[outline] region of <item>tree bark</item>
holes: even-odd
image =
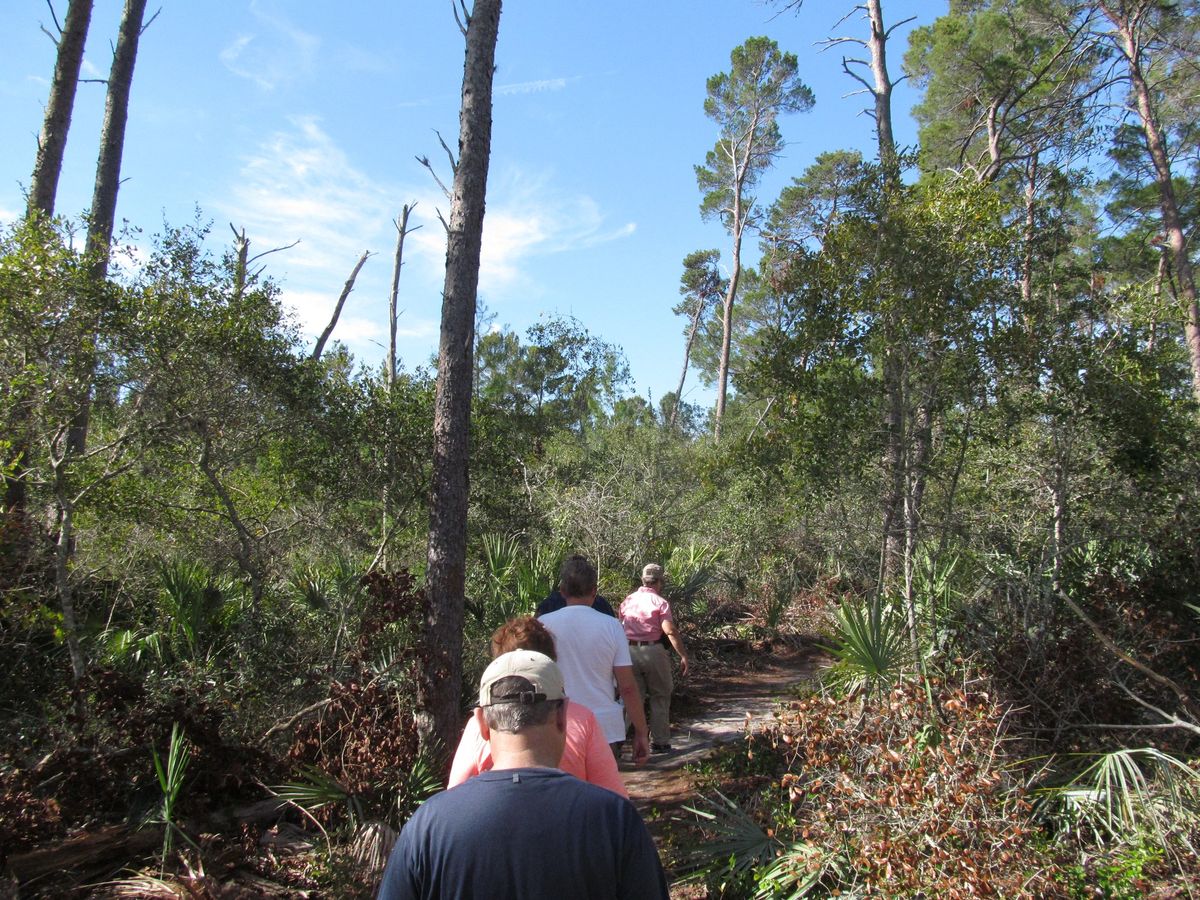
[[[1195,399],[1200,403],[1200,305],[1198,301],[1195,277],[1188,251],[1186,237],[1179,205],[1174,190],[1172,169],[1165,136],[1157,117],[1151,90],[1146,80],[1142,57],[1143,46],[1138,33],[1143,15],[1132,16],[1109,3],[1099,3],[1099,9],[1117,30],[1119,49],[1125,60],[1147,147],[1154,169],[1166,242],[1170,249],[1185,308],[1185,339],[1192,371],[1192,388]]]
[[[38,145],[35,163],[31,179],[27,207],[27,215],[39,213],[48,218],[54,215],[57,191],[84,51],[93,8],[93,0],[70,0],[65,19],[57,44],[56,62]]]
[[[871,92],[874,100],[874,116],[876,124],[881,164],[888,173],[898,178],[898,163],[892,121],[891,100],[893,84],[888,77],[886,55],[887,32],[884,25],[880,0],[867,0],[867,11],[872,33],[868,42],[874,86]]]
[[[447,250],[433,428],[433,468],[426,584],[427,608],[424,631],[426,662],[419,678],[416,722],[423,748],[444,752],[453,745],[460,719],[462,629],[465,586],[470,410],[473,381],[474,324],[490,147],[494,62],[502,0],[476,0],[466,25],[466,54],[460,113],[460,159],[455,171],[447,233]]]
[[[109,77],[91,210],[86,253],[96,254],[93,273],[97,280],[103,280],[107,275],[110,254],[109,247],[113,234],[131,87],[147,0],[126,0]]]
[[[105,107],[85,252],[91,261],[91,276],[98,283],[107,278],[127,120],[129,97],[147,0],[126,0],[108,81]],[[69,437],[69,449],[76,454],[82,453],[86,446],[90,419],[91,395],[89,390],[73,424]]]

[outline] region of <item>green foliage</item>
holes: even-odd
[[[160,858],[164,864],[173,847],[177,835],[189,843],[193,843],[178,825],[178,815],[181,796],[192,751],[186,737],[176,721],[172,726],[165,764],[160,758],[156,748],[150,747],[156,775],[161,793],[161,801],[156,820],[165,826]]]
[[[784,847],[774,859],[757,873],[758,888],[754,896],[756,900],[795,900],[812,895],[826,884],[841,884],[849,880],[850,873],[841,855],[837,852],[821,848],[805,842],[797,842]]]
[[[728,228],[734,227],[733,215],[734,193],[748,192],[741,202],[749,209],[751,203],[748,193],[754,189],[759,178],[784,146],[777,119],[780,115],[807,111],[814,103],[813,93],[799,78],[795,54],[781,52],[774,40],[755,36],[731,51],[731,69],[708,78],[704,113],[717,123],[720,131],[716,147],[707,154],[704,166],[695,166],[698,184],[704,197],[701,209],[705,218],[716,217]]]
[[[1200,807],[1200,772],[1185,762],[1152,747],[1121,749],[1097,755],[1066,785],[1043,789],[1043,812],[1065,829],[1088,829],[1100,843],[1113,840],[1127,844],[1136,843],[1140,834],[1152,834],[1159,846],[1166,847],[1171,837],[1178,839],[1194,854],[1189,838],[1192,824]]]
[[[160,610],[170,625],[170,636],[179,659],[197,660],[211,649],[214,635],[222,623],[227,606],[227,595],[231,586],[215,578],[201,566],[188,560],[176,559],[163,564],[159,571],[161,586],[159,597]]]
[[[1079,899],[1101,897],[1107,900],[1138,900],[1146,895],[1148,869],[1160,862],[1164,854],[1162,848],[1145,839],[1134,844],[1122,846],[1114,850],[1090,854],[1082,863],[1070,868],[1067,873],[1067,881],[1071,897]]]
[[[843,599],[835,615],[836,627],[832,635],[832,645],[824,648],[834,656],[836,663],[829,677],[849,692],[864,691],[868,697],[882,693],[895,683],[913,664],[912,653],[904,617],[899,605],[886,603],[876,596],[864,604],[848,597]]]
[[[693,543],[682,546],[674,546],[664,558],[664,597],[676,608],[688,609],[697,603],[701,595],[717,578],[719,565],[724,555],[721,548]]]
[[[780,849],[780,842],[738,804],[717,790],[712,796],[700,798],[698,805],[682,807],[705,822],[713,837],[697,848],[685,865],[693,877],[719,882],[722,894],[737,885],[749,886],[756,869],[767,865]]]

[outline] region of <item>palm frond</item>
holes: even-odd
[[[688,855],[685,860],[684,869],[693,878],[724,871],[738,876],[768,863],[783,845],[765,830],[738,804],[719,791],[714,791],[713,797],[700,797],[700,805],[682,807],[705,821],[704,828],[714,836]]]
[[[1132,749],[1125,748],[1089,757],[1090,761],[1068,785],[1042,789],[1043,812],[1067,827],[1086,824],[1099,840],[1113,839],[1126,840],[1143,828],[1153,831],[1161,842],[1182,823],[1194,820],[1200,805],[1200,772],[1181,760],[1152,747]]]
[[[850,691],[865,690],[869,693],[881,690],[895,681],[911,663],[912,651],[907,639],[903,615],[897,608],[889,607],[879,598],[874,598],[864,606],[847,599],[843,600],[835,616],[836,624],[832,644],[821,647],[837,659],[830,676]]]

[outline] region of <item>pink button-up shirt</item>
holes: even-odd
[[[619,615],[627,638],[631,641],[658,641],[663,633],[662,623],[673,622],[670,604],[650,587],[643,586],[623,600],[619,609]]]

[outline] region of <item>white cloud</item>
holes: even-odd
[[[499,96],[540,93],[563,90],[570,81],[579,79],[557,78],[495,86],[494,93]]]
[[[325,292],[310,290],[293,290],[285,288],[281,293],[281,301],[294,311],[298,323],[305,336],[316,338],[328,324],[336,299]],[[382,341],[386,339],[384,324],[360,316],[348,315],[344,311],[339,318],[334,334],[336,339],[350,345]]]
[[[400,288],[398,335],[410,360],[436,348],[445,255],[445,231],[436,211],[449,216],[449,202],[429,177],[417,188],[383,182],[362,171],[314,117],[294,117],[289,129],[269,135],[245,160],[234,184],[227,188],[220,213],[252,239],[251,254],[300,241],[297,246],[262,260],[283,285],[283,301],[295,310],[301,329],[312,338],[323,330],[351,268],[365,249],[375,252],[362,271],[333,335],[363,357],[378,353],[387,340],[386,315],[396,234],[393,222],[404,203],[417,203],[409,222]],[[489,303],[513,296],[535,297],[549,288],[538,280],[539,258],[584,250],[634,234],[635,224],[612,225],[595,199],[562,186],[549,173],[530,174],[516,167],[494,168],[489,187],[482,248],[480,290]]]
[[[223,192],[228,199],[217,206],[223,215],[251,239],[251,255],[300,241],[296,246],[262,260],[283,287],[282,301],[295,310],[297,321],[304,333],[313,338],[323,330],[353,265],[367,249],[374,254],[361,271],[333,336],[363,356],[375,355],[386,340],[386,299],[389,293],[395,230],[392,222],[407,194],[396,186],[373,179],[357,167],[314,117],[295,117],[289,129],[269,135],[245,160],[235,182]],[[421,247],[406,244],[406,263],[401,285],[401,306],[411,297],[436,296],[436,288],[428,280],[445,248],[436,249],[435,260],[421,260]],[[436,330],[419,311],[401,316],[399,338],[425,340]]]
[[[250,80],[266,91],[271,91],[284,82],[312,72],[320,42],[320,38],[297,27],[271,4],[254,0],[249,9],[263,30],[259,33],[240,34],[219,53],[220,62],[233,74]]]
[[[365,249],[380,250],[387,237],[385,230],[393,214],[387,186],[375,182],[358,170],[313,116],[292,118],[293,130],[271,134],[245,161],[225,209],[238,227],[245,226],[256,247],[264,249],[300,241],[299,245],[287,253],[287,265],[319,271],[349,267]]]
[[[634,233],[637,225],[629,223],[614,228],[606,223],[605,216],[598,203],[589,196],[563,189],[547,175],[530,175],[516,167],[492,177],[489,185],[481,258],[480,289],[484,294],[498,295],[517,288],[526,289],[536,284],[535,261],[539,257],[581,250],[626,237]],[[422,235],[426,255],[432,256],[436,250],[444,255],[444,232],[440,223],[435,221],[435,226]],[[448,205],[444,200],[441,205],[445,213]]]

